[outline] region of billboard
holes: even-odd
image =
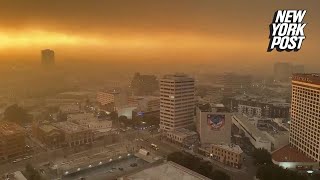
[[[220,130],[220,128],[224,126],[225,122],[225,115],[221,114],[208,114],[207,117],[207,122],[208,126],[212,129],[210,130]]]

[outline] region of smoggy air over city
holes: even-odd
[[[294,0],[274,1],[163,0],[154,1],[142,0],[0,0],[0,180],[126,180],[267,180],[320,180],[320,64],[319,60],[320,4],[317,0],[304,1]],[[279,45],[287,39],[291,42],[296,38],[305,38],[298,49]],[[289,32],[283,36],[273,32],[276,25],[282,26],[279,31]],[[271,42],[278,38],[278,47],[269,51]],[[282,16],[284,21],[276,22],[277,14]],[[300,22],[293,20],[304,12]],[[303,28],[293,29],[304,24]]]

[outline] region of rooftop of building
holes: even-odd
[[[240,146],[233,144],[217,144],[219,145],[215,145],[213,146],[219,147],[228,151],[233,152],[239,154],[243,153],[242,148],[241,150]]]
[[[173,162],[169,161],[146,169],[144,169],[138,172],[124,176],[124,179],[132,180],[135,179],[147,179],[168,180],[210,180],[210,179],[193,171]]]
[[[262,140],[269,141],[265,134],[254,125],[251,123],[249,118],[242,114],[238,113],[237,113],[233,115],[233,118],[235,118],[239,120],[251,134],[254,138],[260,138]]]
[[[48,133],[54,130],[59,130],[57,128],[51,125],[43,124],[45,125],[41,125],[39,128],[43,131],[47,133]]]
[[[161,78],[164,79],[175,80],[179,81],[180,80],[185,80],[189,81],[191,80],[193,81],[194,79],[186,74],[181,73],[177,73],[175,74],[171,74],[165,75]]]
[[[220,104],[222,103],[218,104],[212,104],[211,106],[214,108],[224,108],[225,107],[224,104]]]
[[[90,120],[95,119],[93,120],[97,119],[94,115],[93,113],[78,113],[74,114],[69,114],[68,116],[68,120]]]
[[[210,104],[208,103],[204,104],[200,104],[197,106],[201,112],[211,112],[212,108]]]
[[[184,128],[178,128],[180,129],[176,129],[173,131],[170,132],[180,137],[185,138],[191,136],[197,135],[198,134],[194,131],[189,130]]]
[[[156,79],[156,76],[151,74],[142,74],[138,72],[134,74],[134,78],[144,79],[148,78],[149,79]]]
[[[44,49],[40,51],[44,52],[55,52],[53,50],[49,49]]]
[[[234,99],[240,101],[249,101],[255,103],[266,103],[271,104],[276,106],[280,106],[281,105],[286,106],[291,105],[285,101],[287,100],[283,98],[273,98],[260,96],[248,94],[242,94],[240,95],[235,96],[231,99]]]
[[[66,95],[75,96],[88,96],[86,95],[91,94],[91,92],[85,91],[69,91],[71,92],[66,92],[60,93],[57,95],[68,96]]]
[[[23,128],[17,124],[12,122],[4,121],[2,121],[0,125],[0,136],[7,136],[19,133],[25,133],[24,128]]]
[[[293,74],[292,79],[292,81],[297,81],[307,83],[313,84],[320,85],[320,73],[296,73],[298,74]]]
[[[114,94],[120,94],[121,92],[121,90],[117,89],[102,89],[104,90],[100,90],[99,93],[103,93]]]
[[[55,123],[52,125],[59,129],[65,132],[66,133],[75,133],[85,131],[89,129],[85,127],[69,121],[63,121],[65,122],[61,122]]]
[[[277,150],[272,153],[272,158],[274,161],[281,162],[316,162],[302,153],[297,150],[296,148],[289,145],[287,145]]]

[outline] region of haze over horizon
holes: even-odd
[[[198,1],[194,0],[178,1],[167,0],[154,2],[143,0],[125,0],[121,1],[111,0],[106,1],[96,0],[76,0],[64,1],[34,0],[24,1],[12,0],[8,1],[2,0],[0,4],[0,61],[39,61],[39,50],[49,48],[55,50],[58,62],[73,59],[93,62],[98,61],[115,62],[133,64],[171,64],[179,66],[186,64],[192,65],[196,64],[215,65],[228,68],[228,70],[244,69],[248,68],[256,71],[265,70],[265,65],[270,65],[276,61],[285,61],[297,64],[305,64],[312,71],[320,68],[319,54],[317,54],[319,37],[316,33],[320,31],[319,16],[317,9],[319,2],[315,0],[303,2],[297,0],[276,2],[264,1],[251,1],[231,2],[208,0]],[[302,49],[298,52],[275,52],[267,53],[269,31],[268,27],[272,20],[273,14],[277,9],[306,9],[307,13],[304,20],[307,24],[305,29],[306,39],[303,44]]]

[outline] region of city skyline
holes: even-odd
[[[75,0],[61,1],[43,0],[0,0],[0,180],[7,179],[45,180],[50,179],[75,180],[124,179],[173,180],[320,180],[320,67],[318,46],[320,27],[319,1],[313,0],[270,1],[166,0],[157,1],[143,0]],[[297,38],[304,41],[301,49],[293,47]]]
[[[316,53],[318,38],[315,33],[319,30],[320,25],[316,19],[320,18],[316,11],[316,1],[287,3],[281,2],[272,3],[262,2],[247,2],[234,2],[230,4],[218,1],[196,1],[190,0],[183,3],[176,1],[167,1],[152,3],[141,0],[134,2],[126,1],[122,4],[115,1],[93,1],[61,2],[39,1],[14,3],[15,1],[0,2],[1,6],[1,18],[0,41],[0,55],[1,61],[10,61],[14,60],[27,61],[37,61],[39,49],[53,49],[60,53],[56,60],[61,61],[72,59],[79,59],[89,61],[115,61],[119,62],[140,63],[151,61],[158,64],[170,62],[181,62],[211,64],[220,64],[232,68],[232,64],[237,64],[242,67],[248,66],[263,69],[264,65],[279,61],[285,61],[310,64],[311,68],[319,67],[319,63],[315,61],[320,56]],[[269,25],[272,21],[273,13],[280,8],[287,9],[308,9],[304,20],[308,25],[305,30],[306,38],[302,50],[294,53],[266,52],[269,39]],[[239,11],[239,7],[244,10]]]

